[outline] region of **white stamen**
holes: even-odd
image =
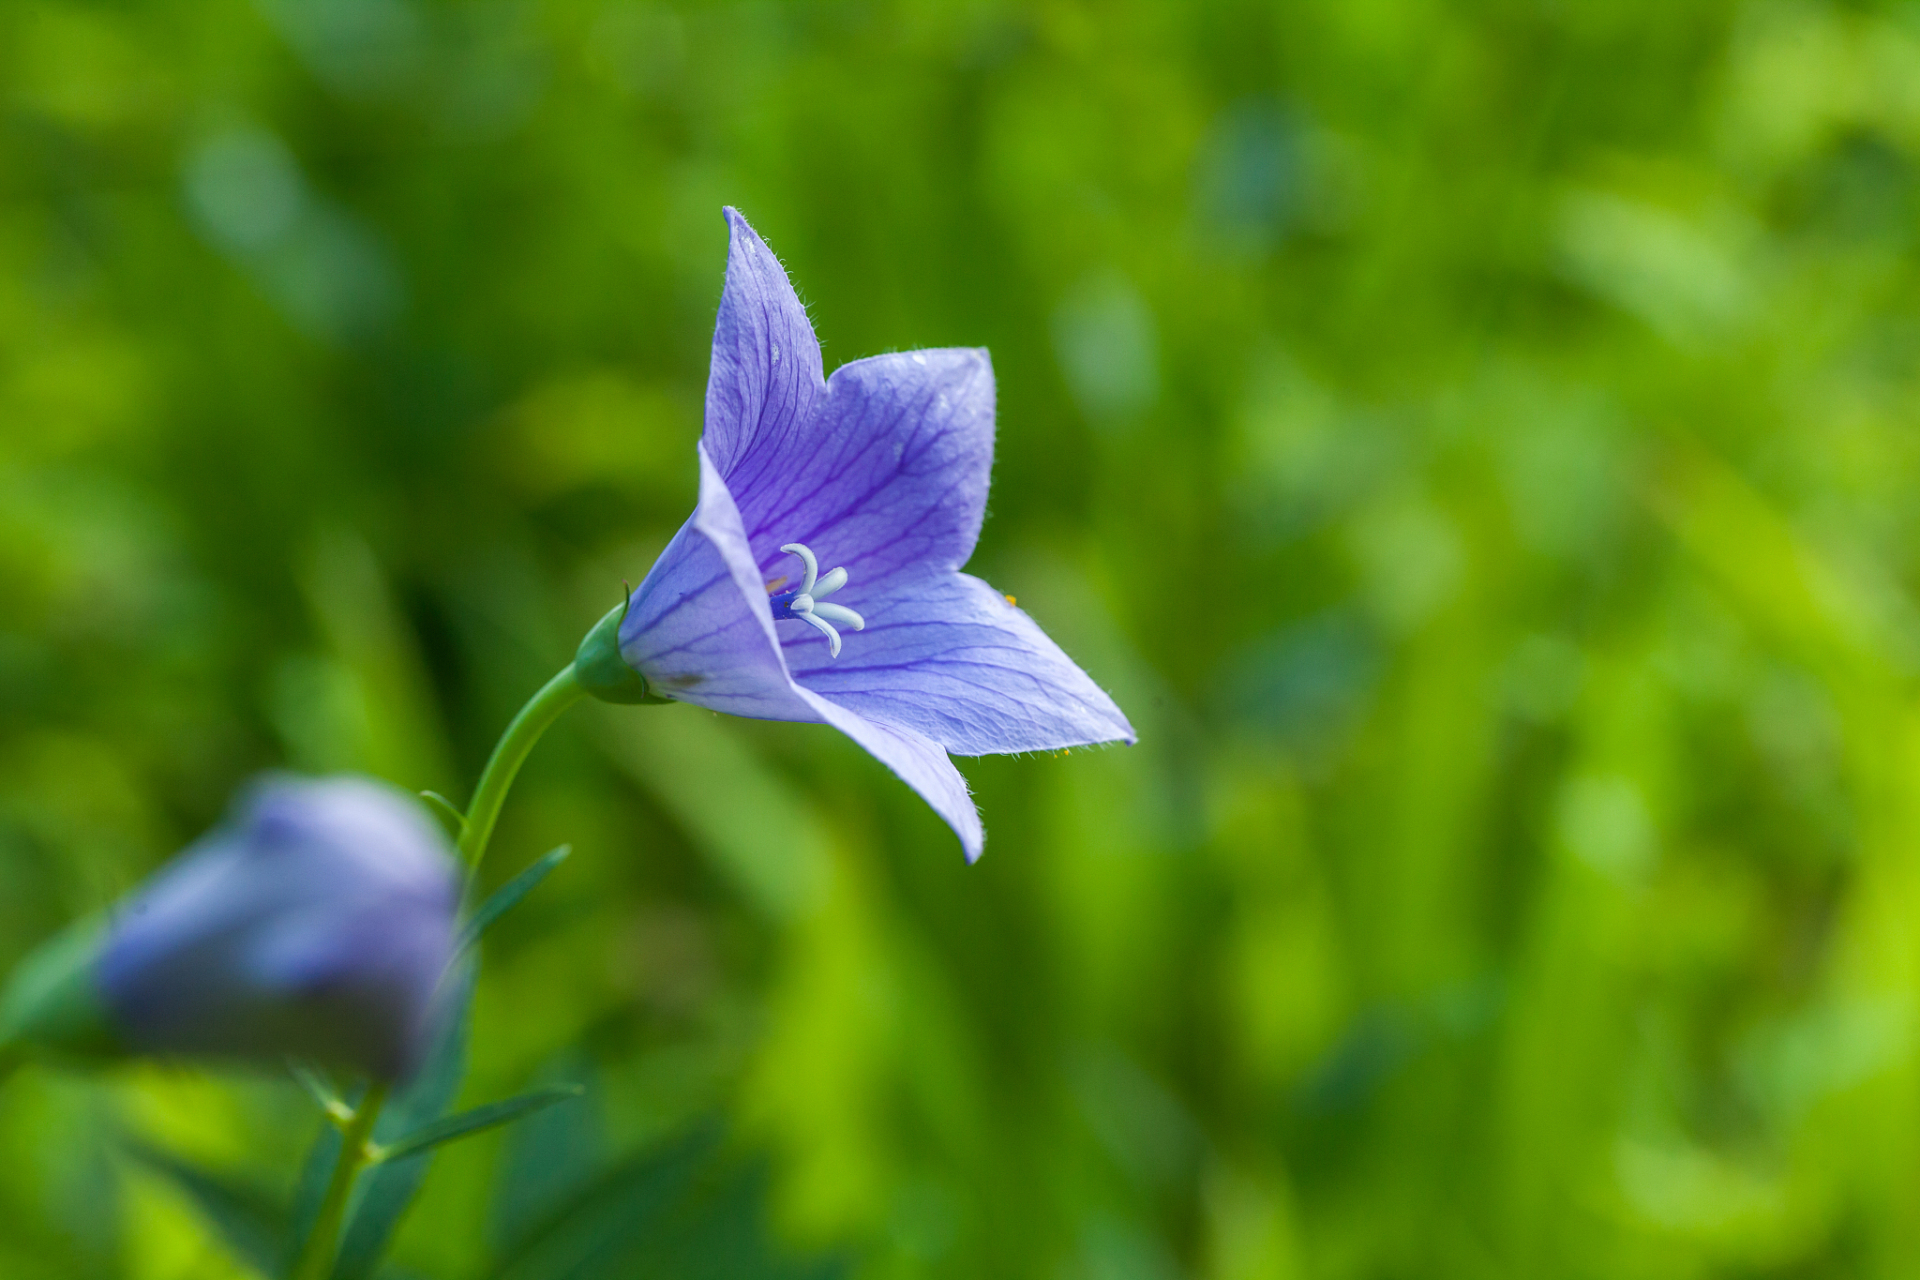
[[[805,567],[804,580],[784,607],[785,615],[806,622],[824,635],[829,643],[830,656],[837,657],[842,645],[842,637],[835,624],[857,631],[865,630],[865,620],[857,611],[843,606],[823,603],[825,597],[837,591],[848,582],[848,573],[844,567],[836,567],[823,576],[819,574],[817,558],[804,543],[784,544],[780,549],[801,559]]]
[[[858,631],[864,630],[865,624],[863,617],[855,611],[847,607],[825,602],[815,602],[811,610],[812,616],[823,618],[836,625]]]
[[[841,646],[841,636],[834,626],[813,612],[797,613],[795,616],[813,626],[826,637],[830,650],[830,657],[837,657]]]
[[[800,595],[805,596],[813,594],[818,576],[818,564],[813,552],[803,544],[794,543],[782,545],[781,550],[798,556],[805,564],[805,577],[800,589]]]

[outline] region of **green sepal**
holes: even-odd
[[[613,609],[594,626],[580,644],[573,664],[576,680],[584,690],[597,699],[620,704],[658,704],[670,701],[653,693],[644,677],[624,660],[619,651],[619,629],[630,603],[630,597]]]
[[[107,933],[105,917],[93,916],[77,921],[36,948],[17,964],[0,997],[0,1045],[21,1052],[93,1060],[123,1057],[128,1051],[116,1030],[95,981],[94,968]]]

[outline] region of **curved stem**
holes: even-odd
[[[544,731],[570,706],[586,694],[576,678],[572,663],[547,682],[521,709],[501,737],[484,770],[466,814],[466,824],[457,845],[472,874],[481,861],[507,793],[527,755]]]
[[[504,732],[486,764],[467,811],[458,846],[471,878],[484,854],[505,798],[522,764],[541,735],[572,704],[587,695],[570,664],[550,680],[521,708]],[[344,1126],[343,1144],[319,1210],[291,1274],[292,1280],[327,1280],[333,1266],[346,1207],[355,1179],[367,1163],[371,1136],[387,1095],[387,1085],[376,1083],[368,1090]]]
[[[291,1280],[326,1280],[333,1267],[343,1219],[354,1181],[368,1159],[371,1133],[386,1098],[387,1085],[375,1083],[365,1094],[344,1127],[341,1150],[311,1230],[291,1275]]]

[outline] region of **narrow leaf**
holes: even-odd
[[[844,1280],[851,1270],[839,1257],[791,1253],[769,1229],[765,1161],[739,1158],[725,1145],[720,1125],[710,1122],[635,1156],[571,1196],[532,1231],[510,1242],[491,1280],[639,1280],[643,1278],[752,1277],[756,1280]]]
[[[607,1166],[608,1147],[605,1118],[592,1083],[587,1083],[582,1097],[570,1105],[552,1108],[525,1118],[510,1129],[496,1172],[490,1233],[496,1245],[511,1244],[586,1186]],[[597,1077],[592,1061],[577,1045],[566,1050],[543,1071],[539,1084],[589,1082]]]
[[[685,1200],[721,1148],[723,1130],[711,1121],[637,1154],[583,1187],[529,1231],[512,1241],[491,1280],[601,1280],[608,1259],[624,1253],[632,1243],[658,1234]]]
[[[467,922],[460,939],[461,949],[471,946],[502,915],[520,902],[555,868],[571,853],[571,845],[561,845],[540,858],[487,898]]]
[[[351,1116],[352,1110],[339,1096],[323,1073],[311,1064],[301,1060],[294,1060],[289,1063],[290,1072],[308,1093],[326,1116],[335,1123],[342,1123]]]
[[[343,1146],[342,1133],[334,1123],[323,1123],[304,1160],[296,1184],[278,1274],[290,1271],[307,1237],[311,1234],[326,1187],[330,1180]]]
[[[420,797],[449,825],[450,833],[457,839],[465,834],[466,822],[463,812],[444,796],[434,791],[428,790],[419,793]]]
[[[439,1118],[457,1094],[465,1073],[470,1008],[475,974],[472,962],[458,962],[443,988],[444,1007],[439,1031],[427,1061],[412,1081],[393,1097],[375,1129],[375,1143],[387,1143]],[[415,1197],[430,1165],[430,1152],[412,1159],[373,1166],[362,1174],[356,1204],[344,1233],[332,1280],[366,1280],[375,1273],[390,1237]]]
[[[579,1085],[555,1085],[532,1091],[512,1098],[445,1117],[376,1150],[375,1160],[380,1163],[402,1160],[434,1147],[502,1125],[556,1103],[580,1096],[585,1091]]]
[[[278,1275],[284,1226],[280,1211],[263,1192],[228,1179],[173,1154],[139,1143],[127,1149],[141,1164],[169,1181],[189,1198],[235,1256],[264,1275]]]

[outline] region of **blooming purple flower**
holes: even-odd
[[[224,1056],[278,1062],[297,1054],[390,1080],[410,1073],[425,1053],[437,985],[453,954],[461,880],[445,836],[414,799],[384,784],[358,778],[300,779],[278,776],[256,786],[242,803],[232,826],[211,833],[154,877],[113,916],[93,974],[119,1038],[135,1052]]]
[[[980,855],[984,835],[966,783],[948,756],[1033,751],[1136,738],[1122,711],[1021,610],[978,578],[962,573],[982,525],[993,452],[994,384],[987,352],[979,349],[922,350],[854,360],[826,378],[810,322],[778,261],[738,213],[729,208],[730,253],[715,334],[700,459],[698,507],[633,594],[618,633],[620,654],[656,694],[727,713],[765,719],[827,723],[847,734],[915,789],[954,828],[970,861]]]

